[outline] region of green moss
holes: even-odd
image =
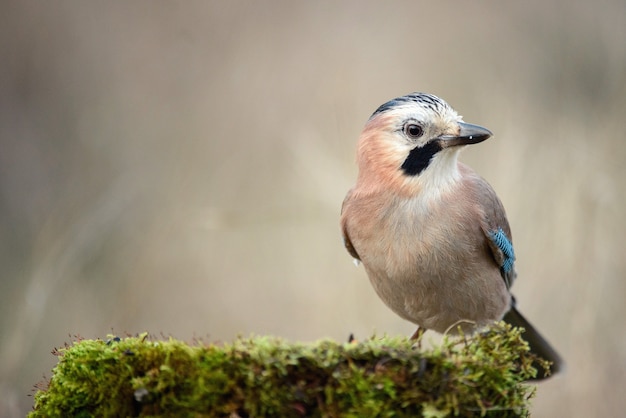
[[[37,392],[31,417],[80,416],[156,416],[235,417],[295,416],[334,417],[364,417],[527,416],[529,401],[536,388],[523,383],[537,373],[531,364],[536,359],[530,353],[518,330],[500,322],[487,331],[473,336],[447,337],[434,349],[423,351],[405,338],[372,338],[364,342],[341,343],[325,340],[311,344],[289,343],[281,339],[266,337],[244,338],[222,345],[189,344],[172,339],[161,341],[148,338],[146,333],[135,337],[77,341],[56,352],[60,358],[48,387]]]

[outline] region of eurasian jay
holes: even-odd
[[[458,161],[459,152],[465,145],[480,143],[493,134],[483,127],[466,123],[445,101],[431,94],[413,93],[384,103],[371,115],[358,141],[357,159],[359,171],[356,184],[348,193],[342,205],[341,224],[346,249],[354,258],[362,263],[377,294],[399,316],[418,325],[414,338],[428,328],[440,333],[454,332],[458,325],[470,332],[500,319],[524,329],[523,337],[536,355],[552,362],[552,375],[561,369],[562,362],[558,354],[518,311],[510,289],[516,276],[510,227],[502,204],[492,187],[472,169]],[[547,376],[542,367],[538,367],[538,380]]]

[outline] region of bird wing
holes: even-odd
[[[476,175],[476,180],[474,183],[478,197],[478,201],[481,202],[484,218],[481,225],[489,249],[496,263],[500,269],[501,275],[507,286],[507,289],[511,287],[516,276],[515,265],[514,267],[515,258],[510,227],[506,215],[503,205],[493,189],[484,179]]]
[[[342,204],[341,213],[341,225],[344,244],[345,247],[352,257],[356,260],[361,260],[350,239],[347,229],[347,219],[344,213],[346,206],[347,202],[351,199],[353,192],[351,189],[347,194]]]

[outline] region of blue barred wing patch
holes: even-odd
[[[502,252],[504,256],[504,260],[502,265],[500,266],[502,270],[505,274],[509,273],[512,269],[515,261],[515,256],[512,244],[502,229],[501,227],[496,230],[489,232],[489,237],[493,242]]]

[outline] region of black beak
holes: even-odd
[[[458,135],[443,135],[438,138],[438,142],[442,148],[480,143],[492,136],[492,132],[481,126],[460,122],[459,123],[460,130]]]

